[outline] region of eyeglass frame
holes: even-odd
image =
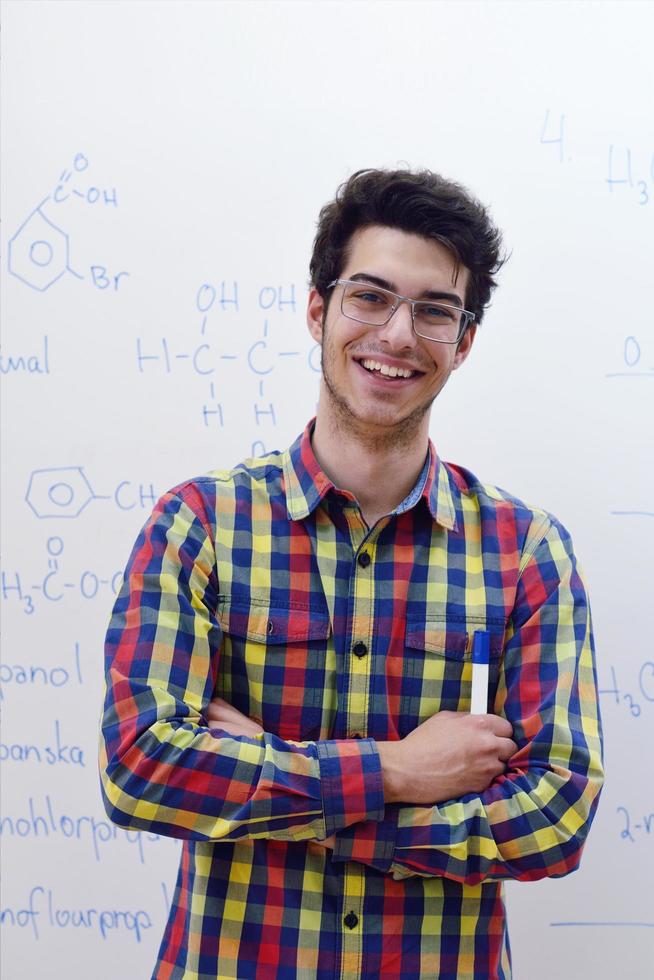
[[[415,324],[415,304],[420,303],[429,303],[429,300],[416,300],[396,293],[386,288],[364,280],[335,279],[326,287],[327,291],[337,285],[368,285],[372,288],[393,296],[397,301],[393,306],[386,320],[381,323],[372,323],[347,314],[343,309],[344,290],[341,295],[341,313],[349,319],[372,326],[385,326],[392,318],[399,308],[402,302],[408,303],[411,308],[412,328],[417,337],[436,343],[441,343],[450,345],[459,344],[463,338],[466,331],[473,322],[475,318],[473,313],[457,306],[437,301],[431,301],[440,306],[457,311],[463,317],[458,337],[453,341],[442,340],[419,333]]]

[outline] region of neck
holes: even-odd
[[[392,512],[412,490],[424,465],[428,449],[428,433],[426,427],[411,439],[400,442],[384,431],[377,433],[369,428],[359,433],[351,423],[347,427],[336,424],[319,411],[312,438],[312,447],[322,469],[337,488],[354,493],[365,520],[370,527],[381,517]]]

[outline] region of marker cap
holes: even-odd
[[[472,662],[475,663],[488,665],[490,657],[490,632],[483,630],[474,631],[472,650]]]

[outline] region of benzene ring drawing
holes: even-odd
[[[28,217],[8,243],[8,268],[10,273],[35,290],[45,291],[59,279],[69,269],[69,244],[68,235],[46,217],[38,206]]]

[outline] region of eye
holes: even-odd
[[[432,321],[451,322],[459,319],[460,312],[453,308],[432,304],[427,304],[418,308],[417,312],[422,316]]]
[[[388,298],[384,294],[369,290],[362,291],[362,289],[352,293],[352,297],[362,302],[368,303],[372,305],[379,304],[383,304],[388,302]]]

